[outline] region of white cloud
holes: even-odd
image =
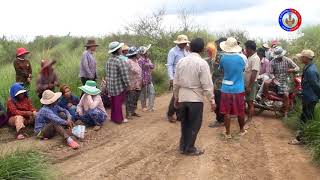
[[[133,1],[129,0],[114,1],[96,0],[57,0],[53,1],[45,0],[11,0],[1,2],[0,20],[1,24],[0,31],[0,35],[31,37],[38,35],[63,35],[71,32],[72,35],[85,36],[90,36],[103,35],[121,30],[126,23],[133,21],[139,16],[151,13],[151,11],[166,5],[172,5],[172,2],[168,0],[156,0],[158,1],[142,0]],[[232,8],[226,11],[221,11],[201,13],[194,17],[196,24],[203,26],[214,32],[220,31],[224,31],[231,28],[247,30],[252,37],[260,37],[267,39],[278,37],[289,38],[292,34],[286,32],[279,27],[277,19],[281,11],[287,8],[295,8],[301,13],[303,20],[303,26],[307,25],[320,23],[319,17],[320,13],[316,7],[316,0],[268,0],[261,2],[259,0],[255,6],[251,6],[237,10]],[[174,15],[168,15],[165,22],[167,27],[177,27],[177,17]],[[209,5],[215,6],[215,1],[221,6],[218,0],[211,0]],[[229,7],[232,2],[228,1],[225,5]],[[184,2],[181,0],[176,0],[177,4]],[[195,4],[198,0],[193,0]],[[191,1],[188,1],[189,6]]]

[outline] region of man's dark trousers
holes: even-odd
[[[174,105],[174,96],[171,97],[173,98],[171,98],[167,114],[168,117],[172,117],[175,113],[176,114],[177,120],[180,121],[181,119],[179,113],[179,109],[175,108]]]
[[[184,152],[185,153],[191,153],[196,151],[195,144],[195,143],[197,136],[202,124],[203,114],[203,108],[204,106],[202,102],[183,102],[179,104],[179,105],[181,121],[181,130],[180,147],[180,151]]]

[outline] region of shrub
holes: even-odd
[[[53,178],[53,174],[49,171],[49,167],[47,162],[43,155],[35,151],[29,151],[31,150],[23,152],[24,151],[17,151],[11,154],[0,157],[0,179],[14,180],[15,179],[37,179],[42,180],[51,179]]]

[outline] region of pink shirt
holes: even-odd
[[[128,63],[129,81],[129,90],[141,90],[142,82],[142,70],[138,62],[131,59],[129,59],[127,63]]]
[[[77,113],[78,111],[79,115],[82,115],[89,110],[92,109],[98,108],[102,111],[107,114],[105,109],[100,95],[92,96],[93,95],[84,94],[81,99],[77,107]]]

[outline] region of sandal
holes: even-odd
[[[240,131],[239,136],[243,136],[247,134],[249,132],[246,130],[243,131],[245,132],[241,132]]]
[[[68,146],[72,148],[73,149],[78,149],[80,146],[77,142],[70,137],[67,139],[67,142]]]
[[[133,113],[132,116],[138,117],[142,117],[138,114],[136,113]]]
[[[95,131],[99,131],[101,128],[101,126],[99,125],[95,125],[97,126],[94,126],[93,130]]]
[[[204,154],[204,150],[196,150],[193,152],[189,153],[185,153],[185,155],[190,156],[199,156],[203,154]]]
[[[22,134],[17,134],[16,139],[19,140],[24,140],[26,137]]]
[[[230,140],[228,139],[232,139],[232,137],[230,133],[228,136],[225,132],[224,137],[225,135],[225,139]]]
[[[299,145],[303,144],[303,142],[296,139],[294,139],[289,142],[288,143],[288,144],[293,145]]]

